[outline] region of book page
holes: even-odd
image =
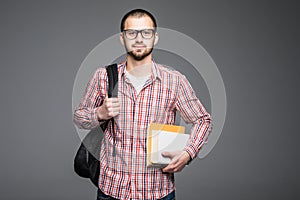
[[[183,149],[187,143],[188,139],[189,139],[189,135],[184,134],[185,130],[185,126],[178,126],[174,125],[162,124],[151,123],[147,129],[147,167],[156,167],[161,168],[167,165],[170,161],[170,159],[161,155],[162,152],[167,151],[179,151]]]
[[[162,164],[166,164],[170,163],[171,159],[167,157],[164,157],[160,154],[165,151],[170,151],[170,152],[183,150],[187,143],[189,138],[189,135],[185,134],[179,134],[174,132],[162,131],[153,131],[152,135],[157,135],[157,140],[156,138],[157,146],[157,154],[156,152],[157,158],[157,163]]]

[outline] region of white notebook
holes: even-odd
[[[171,159],[167,157],[162,156],[161,153],[165,151],[171,151],[169,152],[183,150],[187,143],[189,139],[189,135],[185,134],[184,135],[185,127],[183,126],[177,126],[171,125],[157,124],[151,123],[148,129],[147,146],[147,166],[150,167],[157,167],[161,168],[164,167],[170,163]]]

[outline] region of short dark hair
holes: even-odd
[[[124,15],[121,21],[121,25],[120,28],[122,33],[124,31],[125,23],[126,19],[129,17],[137,17],[139,18],[145,16],[145,15],[151,18],[152,21],[155,28],[156,30],[157,26],[156,19],[154,17],[151,13],[145,10],[141,9],[135,9],[130,11]]]

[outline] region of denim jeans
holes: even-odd
[[[98,188],[97,195],[97,200],[119,200],[112,197],[105,194]],[[175,200],[175,191],[172,192],[166,196],[161,199],[158,200]]]

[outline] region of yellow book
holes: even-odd
[[[183,126],[170,125],[162,124],[150,123],[148,128],[147,139],[147,167],[155,167],[162,168],[169,164],[171,160],[170,158],[161,156],[161,153],[165,151],[177,151],[181,150],[185,147],[187,143],[189,138],[189,134],[185,134],[185,127]]]

